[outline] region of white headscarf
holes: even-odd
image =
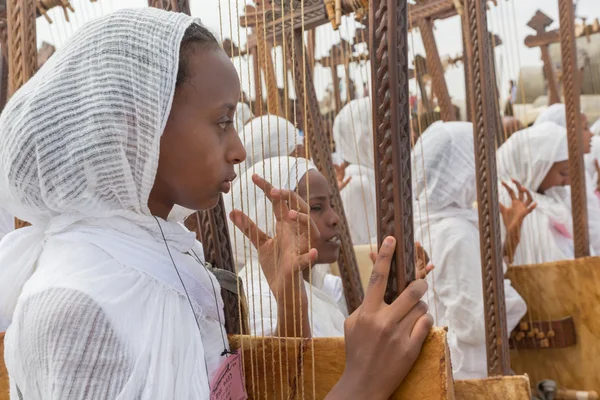
[[[242,102],[238,102],[236,106],[235,116],[234,114],[235,129],[239,132],[243,129],[244,125],[249,121],[254,118],[254,116],[250,108],[247,104]]]
[[[13,231],[15,226],[15,220],[13,215],[0,208],[0,240],[7,234]]]
[[[472,207],[476,194],[473,134],[472,123],[456,122],[436,122],[422,134],[413,149],[412,160],[414,196],[416,200],[414,209],[415,239],[422,243],[436,268],[428,277],[429,285],[427,299],[438,326],[449,326],[448,339],[452,357],[453,376],[457,379],[472,379],[483,378],[487,375],[486,366],[486,349],[480,250],[477,213]],[[512,287],[509,280],[505,279],[504,284],[508,329],[512,331],[526,311],[526,305],[521,297]]]
[[[552,122],[547,122],[516,132],[497,150],[498,179],[509,183],[511,179],[516,179],[529,190],[538,207],[524,219],[521,240],[515,255],[515,264],[534,264],[564,259],[573,257],[572,226],[572,218],[569,210],[562,201],[556,199],[553,188],[548,190],[543,194],[538,193],[538,189],[554,163],[568,160],[566,129]],[[510,199],[505,190],[499,189],[501,202],[506,206],[510,206]]]
[[[599,119],[591,125],[590,130],[595,136],[600,136],[600,119]]]
[[[240,176],[247,169],[265,159],[273,157],[284,157],[290,155],[298,144],[301,144],[298,131],[292,123],[284,118],[270,114],[254,118],[245,125],[243,129],[239,134],[247,153],[247,157],[243,166],[240,165]]]
[[[370,97],[350,101],[335,118],[333,126],[333,134],[336,145],[336,152],[339,157],[350,164],[345,170],[346,176],[351,178],[350,183],[340,192],[352,240],[354,245],[369,244],[376,245],[376,193],[374,163],[374,152],[371,103]]]
[[[540,124],[546,122],[552,122],[556,124],[566,128],[566,109],[564,104],[560,103],[557,103],[550,106],[538,115],[534,123],[534,125]]]
[[[238,209],[246,213],[269,237],[274,235],[275,222],[272,205],[261,190],[255,187],[252,181],[252,175],[257,174],[267,180],[275,187],[283,189],[294,190],[307,172],[316,168],[311,162],[303,158],[283,157],[273,157],[254,165],[233,185],[231,192],[225,199],[227,210]],[[248,300],[250,321],[250,327],[253,334],[268,336],[277,333],[277,305],[260,266],[256,251],[240,231],[230,223],[230,235],[234,244],[236,259],[246,265],[238,272],[244,285]],[[343,325],[345,317],[337,298],[339,293],[328,293],[306,282],[306,293],[312,296],[311,311],[314,315],[313,336],[343,336]],[[338,282],[337,287],[341,289],[341,281],[338,277],[329,276]]]
[[[101,391],[103,396],[120,399],[209,398],[209,380],[221,362],[223,306],[218,281],[185,252],[191,251],[196,238],[176,223],[153,218],[147,204],[157,171],[160,139],[168,119],[175,90],[181,40],[188,26],[199,22],[183,14],[148,8],[119,11],[87,24],[11,98],[0,118],[0,204],[10,213],[33,224],[7,235],[0,244],[0,330],[11,324],[7,332],[5,357],[15,398],[16,384],[26,399],[95,397],[95,391]],[[193,306],[201,331],[189,307]],[[182,282],[191,298],[188,302]]]

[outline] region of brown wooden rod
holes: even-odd
[[[331,71],[333,86],[332,86],[335,102],[335,111],[337,116],[342,107],[340,87],[340,82],[339,75],[337,69],[338,64],[333,60],[331,67]]]
[[[272,47],[265,39],[266,38],[263,25],[258,23],[256,30],[259,46],[259,55],[258,62],[263,75],[264,81],[266,86],[267,104],[268,113],[274,115],[282,116],[280,103],[279,92],[277,84],[276,74],[271,51]]]
[[[463,60],[465,87],[466,121],[472,122],[471,98],[472,96],[471,80],[472,80],[470,68],[469,68],[472,49],[472,44],[468,42],[468,23],[466,20],[466,13],[461,14],[461,25],[463,45]]]
[[[429,74],[432,79],[432,87],[434,87],[440,109],[441,117],[443,121],[452,121],[456,120],[455,110],[451,101],[447,85],[445,79],[445,73],[438,50],[433,30],[433,21],[429,18],[425,18],[417,21],[417,25],[421,34],[426,54],[426,58]]]
[[[396,251],[392,262],[386,296],[388,303],[396,298],[415,277],[414,260],[414,242],[410,156],[411,148],[409,119],[408,54],[408,7],[407,0],[371,0],[369,6],[369,43],[371,66],[372,97],[376,187],[377,205],[377,222],[378,244],[381,245],[384,238],[389,235],[394,236],[397,241]]]
[[[29,0],[6,0],[7,22],[8,34],[7,32],[8,48],[8,83],[7,98],[9,98],[34,75],[37,69],[36,26],[36,7],[34,2]],[[28,225],[28,223],[15,218],[15,228],[18,229]]]
[[[289,49],[294,49],[293,64],[295,91],[299,107],[304,115],[304,108],[306,104],[305,127],[305,135],[311,156],[314,163],[327,180],[332,191],[332,199],[334,207],[340,217],[340,233],[341,249],[338,263],[342,280],[347,305],[350,313],[357,309],[361,304],[364,296],[360,275],[344,210],[331,157],[329,140],[325,128],[323,117],[320,111],[313,80],[313,72],[308,57],[303,57],[304,42],[301,30],[295,30],[293,34],[288,35],[286,43]]]
[[[550,55],[548,45],[540,46],[541,53],[541,57],[543,62],[543,66],[546,77],[548,84],[548,105],[552,105],[560,102],[560,96],[556,76]]]
[[[569,173],[570,177],[575,256],[577,258],[585,257],[590,255],[589,246],[589,238],[585,181],[585,173],[583,161],[583,145],[581,129],[580,86],[579,71],[577,65],[577,59],[574,16],[574,6],[572,0],[559,0],[560,32],[562,61],[563,87],[565,99],[569,157]]]
[[[479,218],[480,247],[483,283],[488,376],[509,375],[510,365],[504,291],[504,275],[502,265],[499,210],[495,150],[495,133],[500,130],[496,94],[496,84],[491,68],[491,53],[486,14],[486,0],[465,0],[465,8],[467,28],[467,44],[472,47],[469,53],[469,63],[472,79],[471,114],[473,118],[478,210]]]
[[[227,218],[222,196],[221,196],[217,205],[212,209],[199,212],[199,233],[202,239],[205,260],[211,264],[216,268],[226,270],[236,274],[234,259],[229,237],[228,230]],[[239,334],[241,330],[238,296],[224,289],[221,291],[224,303],[225,326],[228,333]],[[149,6],[177,12],[184,12],[190,15],[189,3],[188,0],[161,0],[149,0]]]

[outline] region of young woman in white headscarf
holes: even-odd
[[[477,212],[473,207],[476,197],[473,131],[472,123],[456,122],[436,122],[422,134],[412,150],[413,187],[415,200],[414,213],[415,239],[422,243],[436,267],[433,273],[429,275],[430,283],[427,299],[430,306],[435,308],[436,325],[448,326],[448,341],[452,358],[453,375],[455,379],[468,379],[483,378],[487,376],[486,361],[486,348],[479,233]],[[506,305],[507,327],[510,332],[526,312],[526,303],[511,285],[509,279],[504,279]],[[526,202],[516,202],[503,214],[511,221],[519,223],[534,205]]]
[[[586,188],[586,195],[588,210],[588,224],[591,248],[595,254],[600,254],[600,194],[598,191],[598,182],[600,165],[598,165],[600,150],[600,138],[593,135],[589,127],[587,116],[582,112],[581,119],[582,138],[584,147],[584,157]],[[546,122],[552,122],[566,129],[567,128],[566,117],[566,109],[564,104],[554,104],[548,108],[538,116],[534,125],[540,124]],[[549,195],[553,196],[564,203],[571,210],[571,193],[569,185],[553,189]]]
[[[7,327],[4,356],[10,378],[11,398],[42,399],[209,399],[212,378],[228,357],[219,283],[193,251],[195,236],[169,217],[178,208],[197,210],[213,207],[234,178],[234,166],[245,160],[245,153],[232,121],[240,89],[235,69],[213,35],[192,17],[151,8],[122,10],[87,24],[11,98],[0,118],[0,205],[13,215],[33,225],[8,234],[0,243],[0,331]],[[389,396],[407,374],[432,324],[425,308],[411,297],[425,293],[426,283],[414,282],[392,306],[382,300],[395,240],[389,237],[374,268],[376,278],[367,292],[364,306],[346,320],[347,362],[345,373],[327,398],[372,398]],[[275,237],[261,235],[247,216],[235,211],[231,217],[252,237],[266,271],[280,270],[272,292],[304,288],[295,277],[317,256],[305,237],[316,229],[307,216],[308,207],[295,193],[275,189],[258,177],[254,181],[274,204],[286,209],[289,197],[300,209],[277,215]],[[279,321],[284,333],[297,328],[295,320]],[[388,366],[397,366],[400,372],[391,377]],[[374,368],[364,374],[365,364]]]
[[[318,251],[318,258],[312,268],[312,276],[309,276],[309,269],[304,270],[306,292],[310,298],[311,309],[312,335],[318,337],[328,337],[343,336],[344,321],[348,314],[340,278],[327,273],[329,264],[337,261],[340,248],[339,233],[340,218],[331,205],[331,190],[326,179],[311,162],[303,158],[283,157],[273,157],[256,164],[245,172],[232,188],[232,192],[225,198],[226,207],[242,210],[255,221],[260,229],[269,235],[274,235],[273,207],[262,192],[254,190],[253,179],[254,174],[263,177],[277,187],[294,191],[309,205],[311,218],[319,228],[319,237],[311,237],[311,246]],[[269,281],[273,278],[263,273],[256,253],[240,231],[236,229],[230,235],[234,244],[236,259],[244,265],[238,273],[244,285],[249,308],[251,334],[262,336],[278,336],[277,321],[278,317],[275,297],[270,288]]]
[[[336,117],[333,126],[333,134],[338,156],[346,162],[344,179],[350,179],[340,193],[347,218],[353,245],[376,244],[376,202],[373,135],[371,102],[369,97],[350,101],[345,105]]]
[[[535,264],[573,258],[574,254],[571,211],[560,197],[555,192],[570,184],[569,178],[567,138],[565,128],[551,122],[544,122],[515,133],[497,150],[498,178],[505,183],[516,178],[532,195],[538,207],[524,220],[520,245],[515,253],[514,263],[518,265]],[[501,203],[505,205],[509,204],[510,196],[503,192],[499,195]],[[508,183],[509,187],[514,187],[513,183]]]

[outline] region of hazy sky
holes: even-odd
[[[518,77],[519,66],[541,65],[539,49],[528,49],[522,44],[525,37],[534,32],[525,25],[538,8],[555,20],[553,27],[557,27],[558,13],[557,0],[499,0],[500,7],[488,13],[488,19],[491,30],[500,35],[505,45],[499,47],[496,52],[496,59],[500,74],[499,78],[503,83]],[[93,4],[86,0],[70,0],[76,9],[76,13],[72,15],[70,24],[61,23],[49,24],[42,18],[38,19],[38,42],[46,41],[59,46],[85,21],[120,8],[141,7],[147,5],[147,0],[100,0]],[[200,18],[215,33],[224,37],[233,37],[235,42],[245,43],[246,30],[238,31],[236,21],[246,3],[242,0],[190,0],[192,14]],[[454,57],[462,53],[462,43],[459,18],[455,17],[435,23],[435,34],[440,55]],[[339,41],[340,36],[346,38],[354,34],[355,23],[348,18],[338,34],[328,26],[320,28],[317,34],[317,56],[325,55],[332,43]],[[462,66],[447,69],[446,77],[451,95],[458,99],[464,98],[464,75]],[[590,21],[600,16],[600,0],[579,0],[577,15],[588,17]],[[323,94],[324,88],[331,82],[329,70],[317,68],[316,81],[319,97]],[[409,56],[411,60],[415,54],[424,53],[419,34],[410,34],[409,41],[410,45]],[[240,73],[243,87],[248,91],[249,71],[245,61],[233,60]],[[367,68],[359,69],[353,68],[351,73],[355,79],[368,76]],[[56,20],[65,20],[59,8],[51,11],[51,17]],[[279,84],[283,87],[283,73],[279,74]],[[281,65],[283,58],[277,57],[275,63]],[[411,86],[412,92],[416,90]]]

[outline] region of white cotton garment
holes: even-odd
[[[8,234],[0,243],[0,330],[7,328],[4,355],[10,379],[11,398],[40,399],[209,399],[209,381],[224,359],[223,305],[217,280],[190,255],[196,238],[177,223],[153,218],[147,204],[158,166],[160,139],[168,118],[175,90],[181,40],[188,26],[199,22],[183,14],[165,12],[154,8],[119,11],[87,24],[12,97],[0,117],[0,204],[8,212],[33,225]]]
[[[593,123],[590,127],[590,131],[594,134],[592,135],[599,136],[600,134],[600,119],[599,119]]]
[[[475,171],[472,123],[462,122],[436,122],[422,134],[412,150],[413,185],[415,200],[414,210],[415,240],[420,241],[436,267],[428,276],[428,292],[425,298],[438,326],[448,326],[448,341],[451,353],[454,379],[476,379],[487,377],[485,326],[483,299],[483,288],[477,211],[471,207],[476,198]],[[526,303],[511,285],[510,280],[504,279],[504,285],[508,333],[512,331],[526,312]]]
[[[596,193],[597,172],[595,168],[594,161],[598,156],[600,149],[600,137],[593,136],[591,144],[591,152],[588,154],[584,154],[584,159],[586,187],[586,194],[588,213],[588,228],[591,248],[594,254],[600,254],[600,201]],[[552,122],[566,129],[566,110],[565,105],[560,103],[552,105],[539,115],[534,125]],[[570,187],[564,187],[562,188],[553,188],[549,194],[556,200],[563,202],[568,209],[571,210],[571,200]],[[558,237],[559,242],[565,242],[563,237]],[[589,130],[597,129],[593,125]]]
[[[261,230],[270,236],[274,236],[275,222],[272,205],[261,190],[255,187],[252,181],[252,175],[257,174],[267,180],[276,188],[293,190],[308,171],[316,168],[311,162],[303,158],[283,157],[273,157],[265,160],[253,166],[233,185],[230,193],[224,197],[227,210],[236,209],[241,210],[255,222]],[[230,224],[229,229],[237,263],[244,259],[244,264],[238,274],[243,283],[248,303],[251,333],[260,336],[271,336],[277,333],[277,304],[260,266],[256,250],[237,228]],[[306,291],[309,301],[309,318],[313,337],[339,337],[344,335],[343,325],[347,313],[338,297],[341,286],[341,278],[332,276],[319,278],[319,287],[305,282]],[[322,272],[317,275],[313,274],[313,277],[319,277]],[[340,281],[336,285],[333,281]]]
[[[267,114],[253,119],[244,126],[242,130],[238,132],[247,153],[246,161],[239,166],[238,178],[242,175],[246,169],[266,159],[274,157],[281,157],[291,155],[295,148],[302,143],[299,134],[293,123],[281,117],[275,115]]]
[[[247,104],[242,102],[238,102],[236,106],[236,110],[234,116],[235,129],[239,132],[243,129],[244,125],[249,121],[254,118],[254,116],[250,108]]]
[[[346,178],[350,177],[352,181],[340,192],[353,244],[358,245],[370,244],[375,246],[377,242],[372,240],[377,235],[375,169],[371,102],[369,97],[350,101],[335,118],[333,126],[333,134],[337,153],[339,157],[350,164],[345,171]]]
[[[538,189],[554,163],[568,160],[566,129],[552,122],[545,122],[517,132],[510,137],[497,151],[497,167],[498,180],[506,182],[515,189],[510,179],[516,179],[530,192],[537,206],[524,220],[521,231],[521,241],[515,253],[514,263],[518,265],[535,264],[573,258],[574,254],[572,235],[572,219],[570,210],[555,192],[559,188],[552,188],[544,194],[538,193]],[[499,188],[500,202],[506,206],[511,206],[510,197],[504,189]]]
[[[0,209],[0,240],[7,234],[13,231],[15,227],[15,221],[14,216],[7,212],[1,208]]]

